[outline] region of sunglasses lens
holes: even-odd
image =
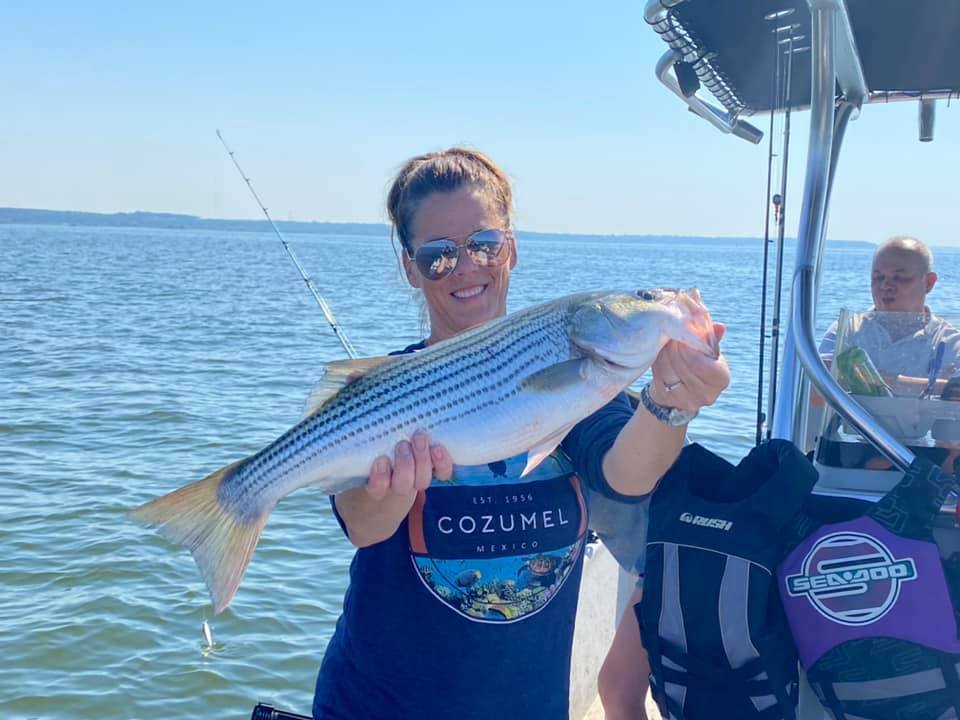
[[[499,256],[506,242],[506,233],[501,230],[483,230],[473,234],[467,241],[466,248],[475,264],[479,266],[487,266],[497,264]]]
[[[459,257],[459,246],[451,239],[440,239],[425,243],[414,251],[414,260],[421,273],[430,280],[438,280],[446,276],[456,267]],[[468,238],[464,247],[473,263],[479,267],[486,267],[496,265],[500,262],[499,258],[508,238],[507,232],[493,229],[477,231]]]
[[[457,245],[452,240],[437,240],[426,243],[415,250],[414,258],[415,262],[422,275],[430,279],[435,280],[443,277],[453,270],[457,263],[459,252]]]

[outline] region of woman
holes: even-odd
[[[317,681],[313,710],[315,719],[488,718],[496,714],[533,720],[567,718],[570,654],[587,519],[587,490],[630,502],[649,493],[679,453],[685,429],[666,425],[645,409],[634,412],[624,395],[579,424],[547,461],[522,480],[523,456],[480,467],[456,467],[444,447],[432,446],[423,432],[396,446],[394,456],[375,460],[367,486],[332,497],[334,512],[356,550],[342,614],[326,652]],[[511,228],[511,189],[504,172],[482,153],[457,148],[412,158],[400,171],[388,195],[388,212],[403,250],[403,266],[408,282],[423,293],[431,325],[427,339],[402,351],[413,352],[505,314],[510,275],[517,262],[517,246]],[[656,360],[651,397],[657,404],[691,411],[712,403],[730,379],[726,364],[671,343]]]

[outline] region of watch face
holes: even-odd
[[[674,407],[670,412],[667,421],[671,426],[681,426],[690,422],[698,413],[697,411],[683,410]]]
[[[677,427],[685,425],[693,419],[699,412],[663,406],[656,403],[649,395],[649,384],[642,389],[640,394],[641,400],[645,408],[655,417],[662,422],[671,426]]]

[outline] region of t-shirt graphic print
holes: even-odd
[[[494,624],[521,621],[545,607],[561,588],[580,558],[586,530],[587,514],[580,482],[563,452],[555,452],[526,477],[519,477],[526,463],[526,454],[483,466],[455,466],[453,480],[446,482],[434,481],[428,492],[420,493],[407,519],[411,558],[421,580],[436,599],[464,617],[474,621]]]

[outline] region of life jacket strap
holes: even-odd
[[[850,682],[830,682],[831,674],[812,672],[807,673],[811,686],[824,705],[832,714],[836,720],[863,720],[862,716],[850,713],[847,709],[848,703],[863,703],[903,698],[907,696],[949,690],[949,697],[960,701],[960,665],[950,655],[943,655],[940,667],[882,679]],[[948,713],[945,717],[960,717],[960,702],[952,704],[953,716]]]
[[[952,707],[955,717],[960,718],[960,673],[960,665],[947,656],[941,656],[941,669],[945,683],[949,691],[948,696],[954,699]]]
[[[954,610],[954,615],[957,620],[958,632],[960,632],[960,552],[953,552],[947,559],[943,560],[944,573],[946,578],[948,590]]]
[[[659,673],[665,685],[672,685],[708,693],[723,694],[734,688],[749,697],[757,713],[756,718],[793,718],[793,709],[796,705],[798,690],[796,682],[787,679],[788,673],[758,658],[749,661],[739,668],[732,668],[716,665],[688,655],[672,644],[661,642],[659,648],[661,654]]]
[[[661,643],[660,649],[663,657],[663,675],[665,680],[705,690],[721,691],[729,688],[734,682],[749,695],[761,695],[768,694],[767,675],[759,659],[754,659],[739,668],[731,668],[714,664],[699,658],[690,656],[670,643]]]
[[[666,687],[660,687],[655,676],[650,677],[650,687],[651,693],[661,712],[663,720],[687,720],[681,702],[675,698],[685,698],[686,686],[678,684],[671,683],[664,678]],[[768,695],[751,698],[755,709],[754,713],[750,716],[752,720],[795,720],[794,708],[797,702],[798,691],[795,683],[787,695],[793,703],[785,706],[777,702],[774,696]]]
[[[948,495],[957,490],[957,479],[943,471],[927,459],[922,457],[917,457],[906,471],[901,481],[888,493],[875,504],[867,514],[895,533],[904,537],[926,540],[931,538],[931,531],[934,521]]]

